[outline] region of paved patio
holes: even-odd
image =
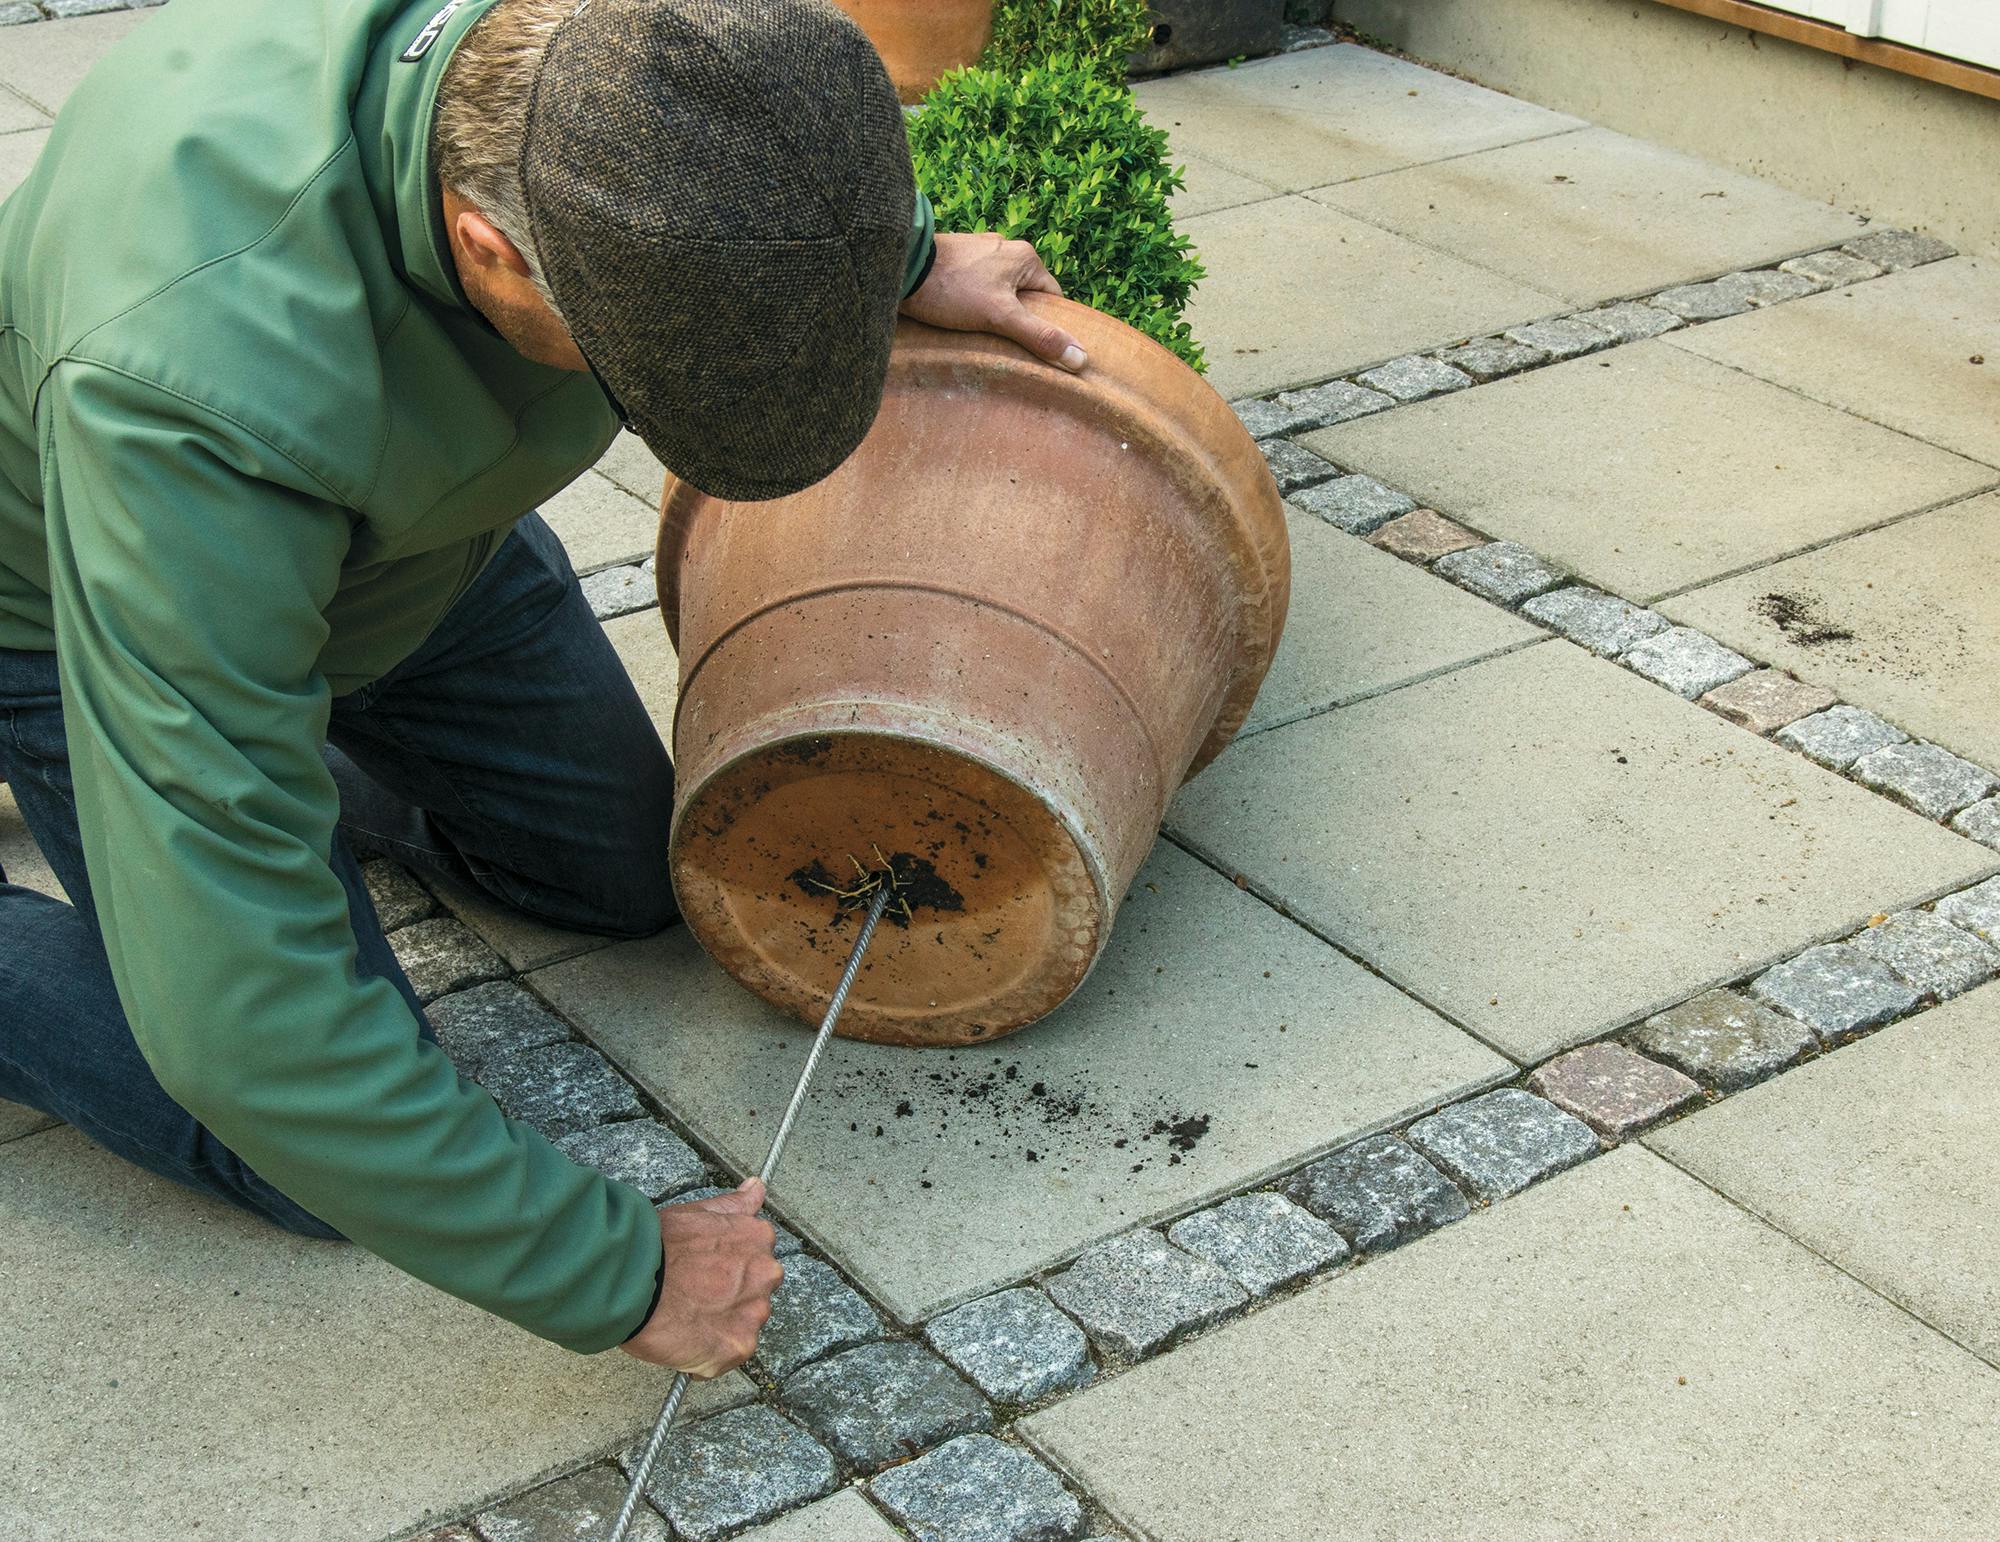
[[[1192,322],[1291,499],[1297,586],[1286,643],[1245,737],[1179,797],[1100,970],[1056,1017],[978,1053],[835,1046],[796,1134],[772,1207],[802,1245],[758,1361],[702,1393],[645,1520],[653,1539],[1292,1539],[1305,1536],[1974,1536],[2000,1532],[2000,1143],[2000,264],[1350,44],[1142,85],[1190,174],[1180,213],[1210,270]],[[532,1542],[597,1534],[665,1380],[619,1356],[576,1359],[418,1286],[351,1248],[289,1240],[114,1162],[72,1132],[0,1104],[0,1533],[44,1540],[142,1536]],[[624,946],[548,930],[377,865],[378,901],[460,1067],[581,1153],[667,1198],[755,1166],[805,1041],[705,960],[682,929]],[[633,441],[547,507],[664,733],[676,679],[647,572],[661,471]],[[25,172],[69,86],[143,11],[0,27],[0,192]],[[53,886],[0,788],[0,863],[15,882]],[[583,1066],[553,1094],[549,1055]]]

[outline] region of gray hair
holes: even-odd
[[[576,0],[499,0],[461,39],[440,83],[432,130],[433,157],[441,183],[471,204],[521,252],[536,290],[560,317],[533,240],[521,173],[521,161],[530,98],[544,52],[556,29],[577,9]]]

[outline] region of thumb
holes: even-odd
[[[1072,335],[1057,325],[1040,319],[1016,298],[1008,301],[992,325],[995,332],[1020,344],[1046,361],[1073,372],[1080,372],[1088,362],[1088,356]]]

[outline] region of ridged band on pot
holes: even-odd
[[[919,101],[945,72],[974,63],[986,48],[992,33],[992,0],[833,0],[862,28],[881,56],[901,100],[907,105]]]
[[[1223,400],[1172,355],[1120,322],[1054,297],[1031,296],[1033,307],[1075,333],[1092,358],[1083,376],[1068,376],[1002,340],[902,323],[882,410],[863,448],[830,479],[784,500],[731,506],[669,481],[657,557],[663,615],[681,654],[674,732],[677,790],[670,859],[683,914],[707,950],[748,987],[807,1021],[821,1012],[853,934],[837,893],[886,859],[913,874],[912,915],[880,931],[841,1023],[845,1035],[906,1044],[991,1039],[1044,1016],[1077,988],[1108,941],[1118,906],[1152,844],[1172,791],[1224,748],[1244,719],[1277,645],[1290,589],[1283,507],[1260,452]]]

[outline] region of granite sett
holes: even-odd
[[[1301,1170],[1285,1187],[1292,1198],[1333,1225],[1358,1252],[1386,1252],[1470,1213],[1465,1195],[1424,1157],[1395,1136],[1381,1135],[1358,1141]]]
[[[1703,1084],[1724,1092],[1742,1090],[1783,1070],[1817,1045],[1813,1032],[1802,1023],[1732,990],[1715,988],[1650,1018],[1629,1034],[1633,1046]]]
[[[1502,1088],[1440,1111],[1412,1124],[1408,1139],[1445,1172],[1489,1203],[1516,1194],[1545,1178],[1596,1156],[1602,1148],[1589,1126],[1547,1100],[1518,1088]]]
[[[1540,1067],[1530,1078],[1527,1086],[1565,1111],[1582,1119],[1607,1140],[1621,1141],[1703,1101],[1700,1086],[1684,1074],[1614,1043],[1594,1043],[1563,1054]]]
[[[1048,1282],[1047,1291],[1062,1308],[1078,1319],[1099,1348],[1127,1359],[1137,1359],[1161,1349],[1180,1336],[1219,1320],[1247,1303],[1248,1293],[1217,1266],[1173,1247],[1154,1231],[1142,1230],[1105,1241],[1086,1251],[1068,1270]]]
[[[1063,1542],[1078,1535],[1085,1521],[1082,1507],[1053,1472],[1027,1452],[986,1434],[967,1434],[874,1479],[870,1487],[876,1498],[922,1542]]]
[[[1001,1404],[1027,1404],[1056,1392],[1082,1386],[1093,1374],[1084,1332],[1039,1290],[1017,1286],[973,1301],[930,1320],[923,1331],[931,1346],[990,1399]]]
[[[1807,1023],[1823,1039],[1876,1026],[1905,1014],[1918,1003],[1919,993],[1885,964],[1848,943],[1817,945],[1759,975],[1750,986],[1753,995]]]
[[[1919,909],[1897,913],[1857,934],[1853,945],[1886,965],[1920,991],[1943,1000],[1962,993],[2000,974],[2000,951],[1942,917]]]
[[[779,1394],[784,1405],[841,1458],[859,1471],[870,1472],[904,1461],[952,1437],[990,1429],[993,1414],[983,1398],[930,1351],[912,1342],[864,1344],[802,1369],[785,1379]]]

